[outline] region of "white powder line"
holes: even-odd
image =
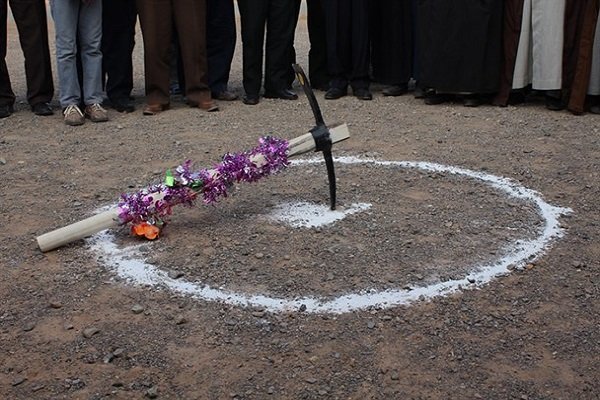
[[[307,296],[291,299],[240,293],[221,288],[213,288],[205,284],[170,278],[166,273],[155,266],[146,262],[139,250],[140,245],[131,246],[121,249],[116,245],[114,235],[107,230],[88,239],[92,249],[99,257],[100,261],[104,263],[120,277],[135,285],[144,286],[163,287],[173,292],[206,301],[218,301],[234,305],[248,307],[259,307],[271,312],[283,312],[303,309],[309,313],[327,313],[340,314],[372,307],[383,309],[400,305],[407,305],[418,300],[427,300],[457,292],[465,288],[475,288],[483,286],[498,277],[510,273],[510,267],[518,268],[539,258],[550,246],[553,241],[563,236],[564,232],[557,218],[572,211],[571,209],[553,206],[544,201],[539,193],[507,178],[461,168],[426,162],[398,161],[384,161],[354,157],[341,157],[334,160],[338,163],[347,164],[370,164],[390,167],[420,169],[424,171],[448,173],[481,181],[494,188],[504,192],[509,196],[530,202],[536,206],[539,214],[544,221],[544,226],[538,237],[528,240],[517,240],[505,249],[505,254],[497,260],[483,265],[474,265],[469,268],[470,272],[463,278],[424,286],[416,286],[409,289],[397,289],[381,290],[369,289],[328,299]],[[318,164],[323,161],[316,159],[295,160],[292,165]],[[348,211],[358,212],[371,206],[363,203],[351,207]],[[292,206],[288,204],[279,210],[298,208],[303,213],[311,213],[301,205]],[[310,223],[323,222],[325,218],[322,214],[314,219],[303,216]],[[289,223],[299,223],[290,216]],[[341,219],[331,217],[332,223]]]

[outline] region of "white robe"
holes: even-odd
[[[598,18],[595,34],[594,41],[593,49],[592,66],[588,91],[588,95],[600,95],[600,18]]]
[[[562,70],[564,35],[564,24],[566,0],[525,0],[524,5],[522,25],[513,79],[513,89],[521,89],[531,84],[533,89],[540,90],[560,90],[562,83]]]

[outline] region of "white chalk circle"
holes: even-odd
[[[334,160],[341,164],[368,164],[394,168],[415,169],[430,172],[448,173],[479,181],[512,197],[529,202],[534,205],[543,221],[543,227],[536,238],[516,240],[503,250],[503,255],[497,260],[467,268],[470,272],[462,278],[421,286],[382,290],[366,289],[356,293],[348,293],[328,299],[306,296],[294,298],[284,298],[240,293],[221,288],[214,288],[202,283],[170,278],[166,272],[146,262],[139,248],[142,244],[119,248],[116,243],[116,237],[109,231],[102,232],[88,239],[91,248],[101,262],[120,277],[134,285],[165,288],[175,293],[206,301],[216,301],[238,306],[257,307],[272,312],[287,312],[301,309],[308,313],[325,313],[340,314],[368,308],[382,309],[447,295],[464,289],[477,288],[500,276],[510,273],[511,268],[520,268],[540,257],[555,240],[563,236],[564,232],[559,223],[559,217],[573,211],[567,208],[553,206],[544,201],[539,193],[507,178],[461,168],[426,162],[386,161],[353,157],[341,157]],[[285,205],[276,209],[272,214],[273,218],[285,221],[293,226],[316,226],[312,223],[337,223],[347,215],[360,212],[370,208],[370,204],[361,203],[353,205],[346,210],[329,215],[326,209],[319,209],[307,203],[300,203],[295,205]],[[319,159],[295,160],[292,165],[304,165],[322,163]],[[300,216],[282,215],[281,211],[295,208],[299,210]]]

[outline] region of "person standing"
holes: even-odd
[[[212,99],[210,89],[208,85],[206,39],[206,0],[137,0],[137,4],[144,44],[145,84],[147,100],[143,115],[154,115],[169,108],[170,102],[169,82],[170,50],[172,39],[173,27],[177,30],[185,79],[185,95],[190,106],[195,107],[208,111],[218,111],[218,107]]]
[[[298,98],[297,94],[290,89],[294,76],[292,65],[295,57],[294,44],[294,37],[300,9],[300,0],[238,0],[238,4],[241,20],[243,51],[243,84],[245,92],[243,103],[250,105],[255,105],[259,103],[259,94],[263,79],[263,45],[265,48],[264,97],[288,100],[294,100]]]
[[[370,20],[371,32],[371,61],[374,80],[385,85],[382,91],[384,96],[398,96],[404,94],[408,91],[408,83],[413,73],[413,31],[412,0],[372,0]]]
[[[418,23],[420,85],[428,90],[425,99],[425,104],[439,104],[450,99],[452,95],[461,95],[465,106],[476,107],[481,103],[483,95],[489,95],[498,91],[500,77],[502,34],[503,0],[452,0],[421,0],[418,6]]]
[[[600,7],[600,0],[567,0],[564,27],[565,25],[565,43],[563,55],[563,72],[562,99],[568,110],[577,115],[583,114],[585,109],[586,97],[591,78],[594,47],[594,40]]]
[[[34,114],[42,116],[52,115],[53,112],[49,104],[54,94],[48,39],[47,21],[45,1],[41,0],[26,1],[10,0],[10,5],[19,34],[19,38],[25,59],[25,69],[27,84],[27,99]],[[11,84],[5,59],[7,51],[7,34],[8,0],[0,0],[0,119],[10,116],[14,111],[15,96],[11,88]]]
[[[137,14],[135,0],[103,0],[102,46],[103,64],[103,72],[105,79],[105,90],[111,106],[118,112],[134,112],[134,107],[131,97],[131,92],[133,88],[133,68],[132,55],[135,44],[135,29]]]
[[[564,106],[561,96],[563,69],[564,29],[566,0],[525,0],[523,6],[522,21],[513,77],[512,90],[524,89],[530,85],[532,89],[545,92],[547,108],[553,110],[562,110]]]
[[[307,23],[310,45],[308,57],[309,69],[309,79],[312,87],[319,90],[326,91],[329,89],[329,76],[327,64],[327,41],[326,22],[323,4],[323,0],[307,0]]]
[[[354,96],[362,100],[372,100],[372,95],[369,89],[370,84],[369,71],[370,58],[369,17],[369,0],[324,0],[327,35],[327,57],[329,73],[331,79],[329,87],[324,99],[335,100],[347,95],[348,84],[352,87]]]
[[[590,71],[590,75],[587,93],[590,98],[590,112],[596,114],[600,114],[600,16],[596,14],[597,21],[594,34],[594,38],[592,46],[592,62]]]
[[[83,125],[86,116],[93,122],[103,122],[108,120],[108,115],[106,111],[101,105],[103,99],[102,90],[102,55],[101,50],[102,28],[102,0],[50,0],[51,10],[55,24],[56,50],[60,95],[60,103],[63,110],[64,120],[67,125]],[[82,65],[82,88],[79,83],[77,67],[78,44],[79,46]],[[79,106],[82,101],[85,106],[83,113]]]
[[[234,54],[236,41],[235,10],[233,0],[208,0],[207,5],[207,46],[208,68],[208,82],[213,98],[224,101],[231,101],[235,100],[239,97],[228,90],[228,84],[231,66]]]

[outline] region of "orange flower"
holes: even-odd
[[[143,236],[147,239],[152,240],[156,239],[159,235],[160,230],[157,226],[143,222],[136,225],[132,226],[131,230],[133,235],[139,236]]]

